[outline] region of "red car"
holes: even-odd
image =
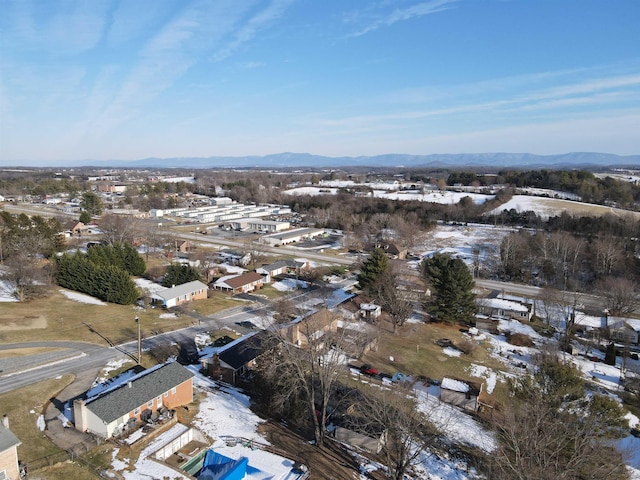
[[[379,374],[379,371],[371,366],[367,364],[365,364],[360,367],[360,372],[367,375],[371,376],[375,376]]]

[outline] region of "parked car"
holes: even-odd
[[[391,378],[392,382],[397,383],[410,383],[414,380],[413,379],[410,375],[405,374],[401,372],[395,372]]]
[[[371,366],[367,364],[365,364],[360,367],[360,372],[366,375],[373,376],[379,375],[379,371]]]

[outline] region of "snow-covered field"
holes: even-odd
[[[564,211],[572,215],[582,215],[599,216],[609,213],[617,215],[632,215],[636,216],[640,215],[638,212],[634,212],[598,205],[590,204],[569,200],[523,195],[514,195],[509,201],[498,207],[490,211],[489,214],[495,215],[507,210],[515,210],[519,212],[532,211],[542,218],[559,215]]]

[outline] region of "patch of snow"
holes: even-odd
[[[460,350],[450,347],[444,347],[442,351],[444,354],[453,357],[458,357],[462,355],[462,353]]]
[[[296,279],[287,278],[277,282],[273,283],[272,287],[279,291],[285,292],[286,291],[290,291],[298,289],[304,289],[308,288],[308,283],[304,281],[298,280],[296,283]]]
[[[17,302],[18,300],[14,294],[15,290],[12,283],[6,280],[0,280],[0,302]]]
[[[69,299],[82,303],[97,305],[107,305],[106,303],[94,297],[77,292],[66,290],[60,289],[59,292]]]
[[[480,365],[472,363],[467,370],[471,376],[479,378],[483,378],[485,381],[486,387],[485,391],[490,394],[494,391],[497,381],[498,376],[494,371],[485,366]]]

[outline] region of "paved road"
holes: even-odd
[[[110,360],[123,355],[115,349],[87,343],[75,342],[30,342],[28,343],[10,344],[2,345],[2,349],[41,347],[62,348],[76,353],[63,359],[37,365],[32,358],[32,367],[25,367],[6,375],[0,373],[0,394],[8,392],[40,381],[49,378],[53,378],[70,373],[75,373],[102,367]],[[37,361],[43,360],[38,357]]]
[[[502,291],[519,296],[523,296],[527,298],[536,298],[544,300],[546,294],[543,288],[521,284],[503,282],[492,280],[476,279],[476,285],[483,288]],[[600,314],[604,306],[604,299],[599,296],[578,292],[575,294],[578,307],[594,314]],[[569,295],[573,301],[573,291]]]
[[[50,342],[26,342],[0,345],[0,351],[25,348],[51,348],[57,350],[28,356],[0,358],[0,370],[6,369],[4,372],[0,371],[0,394],[8,392],[46,379],[68,374],[81,374],[88,371],[97,372],[109,362],[127,355],[134,359],[137,355],[137,340],[112,347],[82,342],[52,341]],[[198,333],[206,333],[226,327],[241,335],[248,333],[251,329],[242,327],[238,322],[251,321],[263,315],[270,306],[256,302],[228,309],[208,317],[202,316],[190,311],[183,313],[199,320],[198,324],[178,330],[144,338],[141,343],[144,351],[159,345],[170,343],[179,343],[186,339],[193,339]],[[313,295],[313,291],[301,293],[294,293],[291,299],[298,302],[302,301],[305,296]]]

